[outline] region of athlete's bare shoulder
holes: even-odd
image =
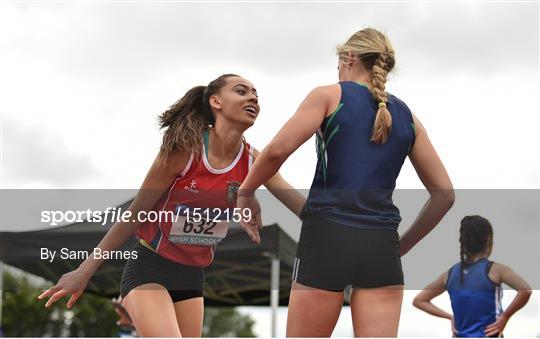
[[[491,268],[493,271],[501,273],[506,272],[512,271],[512,269],[508,266],[498,262],[493,262]]]
[[[331,97],[332,95],[339,94],[341,93],[341,89],[340,85],[336,83],[337,84],[332,84],[319,86],[314,89],[313,91],[315,91],[321,95],[323,95]]]
[[[183,172],[188,164],[191,154],[187,152],[183,151],[176,151],[166,155],[160,151],[157,156],[153,166],[155,166],[162,171],[177,175]]]
[[[505,269],[509,269],[509,267],[501,263],[496,262],[492,262],[492,264],[491,269],[494,270],[500,271]]]
[[[495,262],[493,262],[489,271],[488,275],[491,280],[497,284],[500,284],[502,280],[503,275],[513,271],[509,268],[509,267],[503,264]]]
[[[323,99],[325,103],[325,107],[327,107],[326,113],[325,115],[327,116],[334,112],[339,103],[341,96],[341,88],[339,84],[332,84],[328,85],[325,85],[317,87],[312,91],[312,93],[319,96]]]

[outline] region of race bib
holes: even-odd
[[[230,223],[226,220],[220,220],[215,217],[202,213],[190,214],[186,207],[180,205],[177,209],[177,218],[172,224],[171,230],[168,238],[172,243],[179,244],[206,246],[214,246],[225,238]]]

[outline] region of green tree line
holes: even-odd
[[[41,301],[36,298],[47,286],[30,282],[27,277],[14,275],[4,270],[2,328],[5,336],[10,337],[117,337],[120,330],[116,324],[118,317],[110,300],[106,298],[88,293],[83,294],[71,310],[65,309],[65,300],[57,302],[48,308],[44,307],[45,301]],[[250,316],[240,314],[237,310],[231,307],[222,308],[205,308],[203,331],[203,337],[254,337],[253,329],[254,321]]]

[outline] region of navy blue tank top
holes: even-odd
[[[397,229],[401,219],[398,208],[393,204],[392,195],[398,175],[415,139],[414,122],[411,112],[405,103],[389,93],[387,107],[392,117],[392,129],[386,143],[380,145],[370,141],[378,104],[366,86],[352,81],[340,82],[341,90],[340,104],[332,114],[324,119],[316,135],[316,144],[318,160],[315,175],[310,192],[302,213],[304,219],[319,216],[348,226],[371,229]]]
[[[492,263],[486,259],[482,259],[471,265],[464,270],[462,283],[461,278],[461,263],[455,264],[449,271],[446,284],[446,288],[450,296],[452,308],[454,316],[454,324],[456,328],[458,337],[485,337],[485,330],[486,326],[494,322],[502,312],[501,300],[502,298],[502,291],[499,285],[490,280],[488,276]]]

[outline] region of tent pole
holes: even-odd
[[[3,263],[4,262],[0,261],[0,337],[3,336],[2,327],[2,316],[3,298]]]
[[[279,287],[280,265],[280,261],[276,256],[272,256],[271,263],[271,306],[271,310],[272,314],[271,319],[271,337],[275,338],[277,335],[277,312],[279,304]]]

